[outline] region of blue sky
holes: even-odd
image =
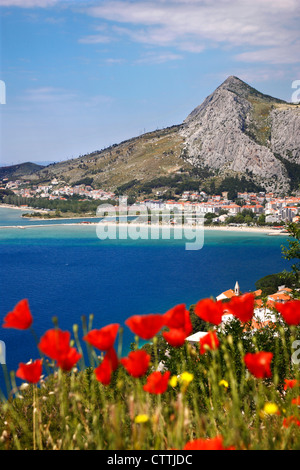
[[[230,75],[235,75],[261,91],[288,101],[292,101],[292,83],[300,78],[300,0],[96,0],[0,0],[1,36],[0,80],[6,84],[6,104],[0,104],[0,163],[59,161],[97,150],[148,131],[181,123],[195,107]]]

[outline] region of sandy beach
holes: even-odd
[[[225,225],[223,226],[209,226],[199,225],[185,224],[181,226],[180,225],[158,224],[151,224],[131,222],[120,222],[116,224],[115,222],[105,221],[107,222],[100,222],[101,224],[110,225],[126,226],[137,227],[141,227],[145,228],[147,227],[176,229],[191,229],[195,230],[214,231],[223,231],[257,233],[266,233],[272,235],[288,235],[288,232],[282,229],[275,228],[271,227],[250,227],[241,226],[243,227]],[[99,223],[98,221],[95,225]]]
[[[210,231],[217,231],[257,233],[264,233],[275,236],[278,235],[288,235],[288,233],[285,229],[272,227],[244,226],[223,225],[219,226],[197,226],[190,224],[185,224],[181,227],[177,225],[173,226],[166,224],[156,224],[158,223],[151,224],[132,222],[119,222],[111,221],[99,222],[98,220],[94,222],[93,219],[99,219],[99,217],[93,216],[77,216],[72,218],[48,218],[50,219],[31,217],[25,217],[26,220],[38,221],[42,224],[29,225],[23,226],[21,222],[16,228],[40,227],[55,226],[87,226],[96,225],[99,223],[104,223],[107,225],[113,225],[115,224],[119,226],[141,227],[143,228],[147,227],[158,228],[169,228],[201,230]],[[26,207],[20,207],[7,204],[1,204],[0,207],[12,209],[23,210],[35,212],[47,213],[48,211]],[[69,222],[64,223],[64,221],[72,220],[73,219],[91,219],[87,222]],[[45,221],[61,221],[61,223],[54,224],[42,223]],[[15,226],[2,226],[1,228],[12,228]]]
[[[141,228],[178,230],[182,230],[203,231],[218,231],[229,232],[252,233],[264,233],[273,236],[278,236],[289,235],[287,230],[269,227],[254,227],[222,226],[204,226],[200,225],[196,226],[191,224],[178,225],[160,224],[151,224],[131,222],[122,222],[108,221],[102,222],[96,221],[94,222],[90,221],[88,222],[53,223],[47,224],[49,223],[29,225],[22,226],[21,224],[17,226],[2,226],[1,229],[9,228],[28,229],[26,228],[39,227],[72,226],[87,227],[96,226],[99,224],[103,226],[114,226],[122,228]],[[71,220],[69,219],[50,219],[53,220]],[[45,219],[32,219],[35,220],[44,221]]]
[[[214,226],[216,227],[210,226],[206,226],[205,225],[204,230],[212,230],[231,231],[244,232],[263,233],[267,233],[271,235],[288,235],[287,231],[283,229],[278,229],[271,227],[248,227],[226,226],[218,226],[220,227]]]

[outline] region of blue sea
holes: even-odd
[[[0,321],[22,298],[27,298],[34,318],[33,326],[38,337],[53,326],[52,317],[58,317],[59,327],[72,331],[73,324],[78,324],[82,335],[81,324],[82,316],[94,315],[93,328],[100,328],[110,323],[119,323],[123,326],[126,318],[136,314],[163,313],[178,303],[185,303],[188,307],[204,297],[215,296],[239,283],[242,292],[254,291],[256,280],[268,274],[290,268],[281,255],[281,246],[286,243],[287,236],[270,236],[266,234],[228,231],[205,231],[203,248],[199,250],[185,250],[186,240],[166,239],[150,240],[98,240],[95,225],[61,225],[53,221],[36,223],[21,218],[22,210],[0,208]],[[0,327],[0,339],[6,343],[7,370],[16,370],[18,364],[39,357],[31,332],[5,329]],[[125,326],[122,352],[126,355],[134,338],[133,334]],[[36,226],[42,223],[48,226]],[[16,226],[26,227],[21,229]]]

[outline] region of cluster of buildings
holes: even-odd
[[[250,327],[253,332],[266,326],[270,326],[276,322],[275,307],[275,303],[284,303],[292,299],[292,289],[291,289],[283,285],[278,287],[277,292],[268,296],[264,299],[261,298],[262,292],[260,289],[253,292],[255,299],[254,313]],[[229,300],[233,297],[241,295],[239,284],[236,282],[234,289],[230,289],[219,294],[216,298],[217,301],[224,301]],[[198,344],[201,337],[208,333],[200,331],[186,338],[187,341],[194,345]],[[222,319],[223,325],[234,317],[229,313],[223,315]]]
[[[198,193],[185,191],[179,200],[170,200],[164,201],[157,199],[151,199],[141,200],[139,203],[144,205],[150,209],[168,210],[173,211],[177,208],[186,211],[196,211],[205,215],[208,213],[215,214],[214,222],[225,222],[229,216],[236,216],[246,210],[251,211],[256,216],[265,215],[265,223],[295,222],[300,220],[300,197],[277,197],[272,193],[266,193],[262,192],[258,193],[239,193],[235,202],[228,200],[228,193],[224,192],[220,195],[209,196],[203,191]]]
[[[17,196],[29,198],[48,198],[49,200],[64,199],[67,197],[78,196],[84,199],[104,200],[113,199],[115,198],[115,193],[109,191],[105,191],[101,189],[96,190],[92,188],[92,186],[83,184],[79,185],[71,186],[64,183],[60,184],[55,178],[50,184],[41,184],[28,187],[29,182],[25,182],[20,180],[5,182],[3,179],[2,183],[3,189],[10,189]]]
[[[276,321],[276,318],[274,314],[274,308],[276,303],[284,303],[292,299],[292,290],[284,285],[278,286],[278,287],[276,292],[267,296],[267,297],[263,299],[261,298],[262,292],[261,288],[251,293],[255,296],[255,305],[253,322],[256,324],[260,323],[260,327]],[[220,294],[216,297],[216,300],[229,300],[233,297],[241,295],[240,287],[237,281],[234,288],[235,289],[230,289]],[[232,318],[232,315],[225,315],[222,320]]]
[[[160,197],[159,191],[156,198],[152,199],[141,199],[136,202],[137,205],[141,205],[151,210],[155,210],[176,211],[176,209],[186,212],[196,212],[204,215],[209,213],[215,215],[214,221],[224,223],[229,216],[236,216],[246,210],[251,211],[256,216],[265,215],[265,223],[295,222],[300,220],[300,197],[278,197],[272,193],[258,192],[260,193],[239,192],[235,201],[228,200],[228,193],[223,191],[221,195],[208,195],[203,191],[185,191],[180,196],[173,200],[165,200]],[[29,198],[48,198],[49,200],[65,198],[75,196],[85,199],[98,200],[114,200],[118,201],[119,197],[113,192],[100,189],[95,189],[91,186],[82,184],[72,186],[54,179],[48,184],[30,185],[30,182],[18,180],[14,181],[2,180],[2,189],[9,189],[19,196]]]

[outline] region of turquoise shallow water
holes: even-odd
[[[22,214],[29,213],[33,210],[13,209],[5,207],[0,207],[0,226],[28,226],[51,225],[57,225],[73,223],[78,223],[86,221],[98,221],[102,219],[98,218],[93,218],[85,217],[73,219],[58,219],[46,220],[48,219],[38,220],[38,219],[22,217]]]
[[[265,275],[280,271],[288,266],[281,256],[281,245],[286,242],[286,236],[269,236],[265,234],[212,231],[206,231],[202,250],[185,251],[186,240],[102,240],[97,239],[95,226],[61,226],[14,228],[0,228],[0,313],[1,321],[20,299],[28,298],[34,318],[34,328],[39,336],[52,325],[52,317],[57,315],[61,328],[71,330],[74,323],[81,324],[81,315],[95,314],[94,327],[99,328],[109,323],[118,322],[123,326],[126,318],[135,314],[162,313],[178,303],[193,304],[201,298],[214,295],[233,287],[237,279],[243,292],[255,289],[255,281]],[[39,356],[30,333],[4,329],[0,329],[0,339],[6,343],[8,369],[15,369],[19,363]],[[14,225],[23,225],[12,211],[0,209],[1,225]],[[125,326],[124,335],[124,355],[133,339],[131,332]]]

